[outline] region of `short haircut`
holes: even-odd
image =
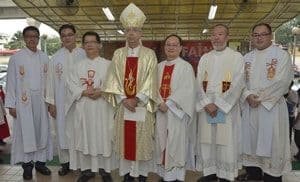
[[[252,32],[254,32],[254,29],[259,26],[265,26],[269,31],[269,33],[272,33],[272,29],[270,25],[267,23],[261,23],[254,25],[252,29]]]
[[[95,36],[96,38],[96,40],[99,44],[101,41],[100,40],[100,36],[98,35],[99,34],[93,31],[89,31],[85,33],[82,38],[82,44],[84,44],[84,40],[86,36]]]
[[[213,26],[212,29],[213,29],[220,26],[221,27],[225,28],[227,36],[228,34],[229,36],[229,29],[227,25],[223,24],[217,24]]]
[[[165,44],[168,38],[172,37],[176,37],[179,41],[181,47],[183,43],[183,42],[181,37],[175,34],[171,34],[169,35],[165,38],[164,43]]]
[[[70,24],[66,24],[62,25],[59,29],[59,33],[61,36],[62,31],[65,29],[70,29],[74,32],[72,33],[76,33],[76,29],[75,29],[74,25]]]
[[[38,36],[40,36],[40,33],[38,28],[34,26],[28,26],[24,28],[22,33],[24,38],[24,35],[25,37],[26,32],[30,31],[34,31],[38,33]]]

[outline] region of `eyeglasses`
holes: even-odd
[[[260,33],[262,34],[254,33],[253,32],[252,37],[257,38],[262,37],[263,38],[271,34],[270,32],[268,33]]]
[[[27,39],[31,38],[35,39],[39,39],[39,36],[35,35],[26,35],[23,37]]]
[[[99,44],[99,42],[95,41],[86,41],[82,43],[85,45],[89,44],[96,45],[94,44]]]
[[[61,38],[71,37],[75,35],[74,33],[70,33],[68,34],[63,34],[62,33]]]
[[[179,44],[165,44],[165,47],[172,48],[176,48],[180,46]]]

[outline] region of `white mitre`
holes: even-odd
[[[146,17],[144,14],[135,4],[131,3],[122,11],[122,12],[120,16],[120,21],[125,29],[127,28],[134,27],[138,28],[142,28],[143,25],[146,19]]]

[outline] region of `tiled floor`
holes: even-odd
[[[79,175],[79,171],[74,171],[63,177],[58,176],[57,172],[59,167],[55,166],[50,166],[51,172],[52,170],[52,175],[50,176],[44,176],[38,173],[35,173],[35,170],[33,170],[33,179],[29,182],[33,181],[34,182],[75,182]],[[22,174],[23,170],[22,170],[21,166],[0,165],[0,182],[23,182]],[[290,174],[283,177],[283,181],[286,182],[300,182],[300,171],[292,171]],[[196,172],[188,171],[187,174],[185,182],[196,182],[200,175],[200,173]],[[117,171],[113,171],[112,175],[114,182],[121,182],[122,177],[119,177]],[[159,177],[152,173],[149,176],[148,181],[151,182],[158,182]],[[88,182],[102,182],[100,175],[95,175],[97,176],[93,179]]]
[[[35,173],[35,170],[33,170],[33,179],[30,181],[41,182],[75,182],[79,175],[79,171],[73,171],[67,175],[63,177],[58,176],[57,172],[59,168],[60,167],[54,166],[49,166],[52,172],[51,176],[44,176],[38,173]],[[23,170],[22,170],[21,166],[0,165],[0,182],[21,182],[23,181],[22,174]],[[196,181],[200,175],[200,173],[197,173],[189,171],[187,175],[187,180],[185,181],[192,182]],[[114,181],[115,182],[121,182],[123,178],[119,177],[117,170],[112,172],[112,177]],[[148,181],[151,182],[158,182],[159,180],[158,176],[152,173],[149,176]],[[97,174],[95,178],[89,181],[90,182],[102,182],[100,175]]]
[[[79,171],[73,171],[67,175],[63,177],[58,176],[58,171],[59,167],[57,166],[47,166],[51,169],[52,173],[51,176],[44,176],[38,173],[35,173],[35,170],[33,170],[33,178],[30,182],[75,182],[79,175]],[[23,180],[22,175],[23,171],[20,165],[16,166],[6,165],[0,165],[0,182],[22,182]],[[290,174],[283,176],[283,181],[286,182],[300,182],[300,171],[292,171]],[[185,182],[196,182],[197,180],[201,175],[199,172],[187,171],[186,178]],[[122,178],[118,175],[118,171],[116,170],[112,172],[112,175],[114,182],[121,182]],[[159,178],[156,174],[150,173],[148,178],[148,182],[158,182]],[[0,147],[0,151],[1,150],[5,153],[9,153],[10,151],[10,146],[9,144],[4,147]],[[101,177],[97,174],[95,178],[94,179],[89,181],[90,182],[102,182]],[[293,156],[296,152],[296,148],[294,143],[292,143],[292,154]],[[10,140],[8,139],[8,143],[10,143]],[[11,124],[9,121],[9,125],[11,126]],[[7,120],[11,121],[10,119]],[[9,128],[12,129],[12,127]]]

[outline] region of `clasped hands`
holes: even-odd
[[[246,99],[248,103],[250,106],[250,107],[254,108],[258,107],[261,103],[260,99],[259,101],[259,96],[253,94],[249,94],[251,95],[248,95]]]
[[[88,97],[89,98],[95,100],[101,97],[101,89],[99,88],[91,88],[93,89],[88,89],[83,91],[82,94],[82,96]]]
[[[214,117],[216,117],[218,108],[217,105],[213,104],[215,103],[209,103],[211,104],[207,104],[204,108],[207,113],[213,118]]]
[[[163,103],[159,104],[159,110],[164,113],[167,112],[168,108],[168,107],[164,101]]]
[[[135,107],[137,107],[139,101],[140,100],[136,97],[132,98],[126,98],[122,100],[122,102],[124,106],[125,107],[132,112],[135,112]]]

